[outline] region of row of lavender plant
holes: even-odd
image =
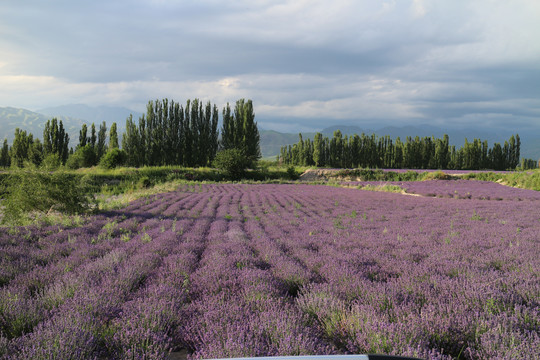
[[[51,234],[38,232],[29,237],[37,248],[42,244],[58,244],[71,243],[76,250],[57,261],[54,255],[46,260],[47,266],[26,272],[22,271],[0,290],[0,322],[4,347],[0,353],[9,358],[49,358],[55,354],[61,358],[90,358],[105,356],[127,358],[140,358],[141,353],[161,358],[171,348],[169,343],[162,344],[169,336],[171,319],[163,320],[161,306],[167,302],[175,315],[183,302],[181,294],[185,290],[177,285],[176,273],[159,271],[167,263],[165,255],[175,253],[189,260],[199,247],[199,237],[181,242],[184,229],[202,227],[195,218],[189,216],[192,204],[205,207],[207,198],[197,194],[186,199],[188,206],[183,208],[174,219],[161,215],[168,207],[182,203],[182,197],[177,194],[169,194],[158,199],[147,199],[132,205],[121,212],[98,218],[81,229],[70,229]],[[154,303],[153,311],[139,312],[141,302],[150,307]],[[189,275],[189,261],[184,272]],[[16,241],[10,241],[10,246],[15,247]],[[143,301],[146,297],[152,301]]]
[[[360,182],[349,182],[344,184],[351,186],[356,186],[361,188],[367,186],[378,187],[383,187],[386,185],[395,185],[400,187],[407,193],[429,197],[448,198],[465,199],[488,200],[500,201],[502,200],[525,201],[536,201],[540,200],[540,192],[532,190],[514,188],[491,182],[486,181],[466,180],[431,180],[427,181],[417,181],[405,182],[401,181],[391,182],[372,181]]]
[[[9,236],[0,237],[3,263],[15,265],[4,273],[0,293],[0,358],[76,358],[167,359],[168,353],[186,347],[194,358],[345,353],[386,353],[436,359],[527,358],[540,352],[539,275],[538,244],[540,237],[540,220],[533,201],[488,201],[423,198],[310,185],[223,185],[184,186],[175,192],[138,200],[124,209],[94,218],[78,229],[43,228],[21,228]]]

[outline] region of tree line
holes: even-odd
[[[62,121],[54,118],[45,124],[42,142],[31,134],[16,128],[14,141],[10,147],[5,138],[0,154],[0,166],[5,167],[13,166],[22,167],[27,163],[39,166],[51,167],[64,165],[70,168],[90,167],[105,162],[137,167],[144,166],[175,165],[191,167],[210,166],[219,150],[237,149],[247,161],[248,167],[261,157],[259,144],[260,138],[254,113],[252,101],[243,99],[237,100],[233,109],[228,103],[222,110],[222,124],[221,135],[218,129],[219,113],[217,106],[208,102],[204,104],[198,99],[188,100],[184,106],[172,100],[164,99],[148,102],[145,114],[135,121],[131,114],[126,120],[126,130],[122,135],[121,150],[116,122],[112,124],[109,133],[105,121],[97,129],[94,123],[89,126],[84,123],[79,133],[78,143],[74,149],[69,147],[69,137],[64,128]]]
[[[222,117],[221,141],[219,137],[220,133],[218,129],[219,113],[217,106],[208,102],[204,104],[197,99],[187,101],[185,107],[178,103],[165,99],[148,102],[146,115],[140,117],[137,125],[131,116],[126,121],[126,131],[122,140],[122,147],[127,157],[127,165],[138,166],[180,165],[190,167],[210,166],[219,150],[239,149],[246,158],[250,159],[250,165],[261,157],[259,144],[260,137],[255,119],[252,100],[238,99],[233,110],[228,103],[222,110]]]
[[[490,149],[487,140],[474,139],[471,143],[466,139],[461,149],[449,144],[449,137],[445,134],[442,138],[426,137],[407,137],[403,143],[398,136],[394,142],[389,136],[378,137],[374,134],[368,136],[363,133],[361,135],[343,136],[339,130],[334,132],[332,138],[325,137],[320,133],[316,133],[313,141],[309,139],[304,140],[301,133],[297,144],[281,147],[278,159],[282,164],[295,165],[342,168],[380,168],[441,169],[471,170],[488,169],[498,170],[515,169],[520,163],[520,140],[519,135],[513,135],[502,145],[496,142]],[[522,165],[530,166],[536,163],[531,160],[523,160]]]
[[[111,127],[111,132],[107,134],[107,127],[105,121],[101,124],[97,133],[95,124],[91,123],[91,132],[88,136],[88,126],[83,124],[79,134],[79,142],[74,149],[69,146],[70,138],[64,127],[62,120],[53,117],[45,123],[43,134],[43,141],[24,130],[16,128],[13,142],[10,147],[5,138],[0,154],[0,166],[6,168],[11,166],[21,168],[28,164],[39,167],[54,168],[64,165],[71,168],[96,165],[105,154],[110,147],[118,146],[118,137],[116,133],[116,122]],[[110,140],[107,146],[107,136]]]

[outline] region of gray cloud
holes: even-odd
[[[2,105],[35,108],[71,103],[80,103],[128,106],[141,112],[149,99],[167,97],[181,101],[195,96],[221,104],[242,97],[254,99],[257,112],[270,128],[297,129],[321,128],[333,122],[366,125],[382,122],[395,125],[430,122],[449,127],[474,123],[500,127],[540,127],[540,51],[538,18],[540,7],[535,0],[497,1],[438,1],[422,0],[400,1],[295,1],[237,0],[224,2],[215,0],[181,1],[154,0],[81,2],[54,0],[46,2],[30,0],[22,2],[5,2],[0,5],[0,76]]]

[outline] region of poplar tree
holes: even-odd
[[[116,122],[113,122],[110,129],[109,138],[109,149],[114,149],[119,147],[118,139],[117,128]]]
[[[30,133],[29,135],[25,130],[21,130],[18,128],[16,128],[11,153],[12,163],[16,166],[20,168],[24,166],[25,161],[29,160],[30,151],[33,144],[33,135]]]
[[[96,146],[96,142],[97,138],[96,133],[96,128],[94,123],[92,123],[91,128],[91,135],[89,138],[89,143],[95,151]]]
[[[253,109],[253,105],[251,100],[240,99],[236,102],[233,114],[231,116],[229,104],[224,108],[223,113],[222,141],[221,148],[225,150],[235,148],[241,150],[246,157],[250,167],[261,157],[260,146],[260,136],[258,131],[257,124],[254,120],[255,116]]]
[[[82,148],[82,147],[86,146],[88,138],[87,135],[87,125],[83,123],[82,128],[79,133],[79,141],[78,148]]]
[[[315,134],[313,148],[313,153],[312,157],[315,164],[315,166],[319,167],[320,166],[324,166],[323,157],[324,150],[323,149],[323,137],[321,133],[318,132]]]
[[[69,135],[65,132],[62,121],[58,121],[56,117],[52,119],[47,121],[44,128],[43,137],[43,152],[44,156],[51,154],[56,154],[64,165],[69,155]]]
[[[133,121],[133,117],[130,113],[130,116],[126,120],[126,130],[122,138],[122,148],[126,153],[127,157],[127,161],[126,161],[129,166],[133,166],[137,167],[142,165],[142,157],[143,151],[141,148],[140,135],[138,129],[136,125]]]
[[[231,149],[236,147],[237,143],[236,138],[237,132],[235,128],[235,122],[234,122],[229,103],[227,103],[222,112],[222,121],[223,121],[221,133],[221,138],[220,149]]]
[[[251,162],[251,167],[261,157],[260,146],[260,136],[257,125],[255,121],[255,115],[253,109],[253,105],[251,99],[245,102],[243,98],[237,101],[237,105],[235,108],[235,115],[237,124],[242,126],[241,136],[240,137],[244,152],[248,160]]]
[[[0,152],[0,166],[6,168],[10,166],[11,162],[10,156],[9,153],[9,147],[7,139],[8,138],[4,139],[4,140],[2,148]]]
[[[193,155],[192,151],[193,147],[193,137],[196,135],[192,133],[192,121],[193,121],[191,117],[192,113],[191,109],[192,105],[189,99],[186,101],[186,105],[184,109],[184,122],[182,127],[182,131],[184,139],[182,146],[182,156],[183,154],[182,164],[185,166],[192,166],[193,162]]]
[[[106,140],[107,136],[107,128],[106,123],[107,122],[103,121],[99,128],[98,135],[97,134],[96,154],[97,160],[98,162],[105,153],[107,148]]]

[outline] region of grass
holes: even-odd
[[[514,172],[498,173],[491,172],[471,173],[464,175],[462,179],[469,179],[489,181],[501,183],[509,186],[526,189],[540,191],[540,169],[534,169],[536,170],[518,171]]]
[[[358,189],[362,190],[373,191],[385,192],[398,193],[403,193],[404,189],[397,185],[386,184],[374,185],[368,184],[363,186],[359,186]]]

